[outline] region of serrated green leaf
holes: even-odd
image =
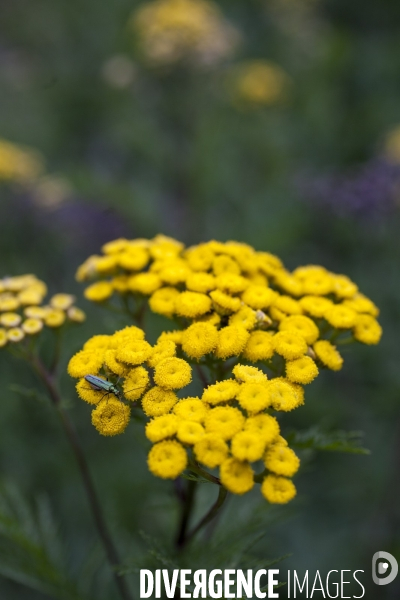
[[[323,431],[317,427],[313,427],[307,430],[291,432],[287,437],[289,444],[295,447],[314,450],[339,452],[368,455],[370,451],[360,445],[363,436],[363,432],[357,431],[351,431],[337,430],[329,432]]]
[[[209,484],[213,482],[211,482],[199,476],[194,473],[185,473],[185,472],[180,475],[181,478],[191,481],[194,481],[198,483],[207,483]]]

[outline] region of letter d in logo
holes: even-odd
[[[398,564],[395,558],[389,553],[384,551],[380,551],[375,553],[372,560],[372,577],[375,584],[380,585],[386,585],[392,582],[396,577],[398,573]],[[391,571],[386,577],[380,577],[389,571],[389,563],[391,567]],[[382,559],[387,562],[380,562],[377,566],[377,561]]]

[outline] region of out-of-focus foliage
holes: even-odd
[[[346,367],[338,374],[318,379],[302,414],[291,415],[288,428],[309,429],[310,423],[324,420],[323,431],[364,429],[363,445],[372,451],[370,457],[323,452],[304,468],[295,512],[283,522],[280,509],[272,511],[267,534],[253,549],[261,560],[292,553],[284,564],[294,569],[369,568],[372,553],[384,548],[399,557],[400,514],[398,510],[400,453],[398,414],[400,379],[398,367],[399,280],[398,193],[392,189],[384,211],[370,211],[368,206],[380,207],[388,176],[379,169],[379,186],[367,176],[356,198],[361,210],[346,212],[332,195],[328,211],[322,195],[304,193],[303,181],[351,180],[383,159],[394,165],[398,159],[394,134],[400,123],[400,43],[399,38],[400,4],[394,0],[370,3],[339,0],[219,0],[215,3],[224,22],[238,32],[232,52],[213,65],[197,65],[185,60],[161,66],[146,62],[137,34],[132,28],[132,15],[152,1],[97,2],[90,0],[63,2],[16,0],[0,7],[0,132],[3,140],[42,154],[47,169],[34,186],[3,183],[0,194],[0,251],[2,276],[33,272],[51,284],[51,291],[81,292],[72,277],[78,264],[104,242],[119,236],[150,237],[161,231],[192,244],[211,238],[236,239],[281,255],[290,269],[301,263],[319,262],[334,272],[347,272],[380,307],[384,335],[378,352],[366,349],[345,357]],[[0,469],[2,478],[14,480],[25,499],[45,492],[68,535],[68,553],[77,568],[96,539],[74,466],[54,415],[44,404],[14,390],[40,389],[32,375],[19,364],[4,359],[0,365],[1,396],[0,423]],[[148,550],[137,534],[141,528],[151,537],[171,538],[177,517],[174,498],[165,499],[163,483],[155,483],[144,467],[146,447],[139,425],[120,439],[105,442],[93,432],[66,376],[61,386],[85,446],[106,511],[127,560]],[[264,60],[283,71],[289,80],[283,101],[269,105],[239,103],[232,93],[231,76],[241,64]],[[124,324],[117,315],[105,317],[93,307],[87,322],[67,336],[63,362],[93,333],[111,333]],[[250,496],[243,507],[232,501],[218,526],[224,534],[233,520],[243,524],[260,504]],[[0,597],[39,600],[49,596],[1,578]],[[154,343],[159,321],[147,322],[150,339]],[[395,584],[380,589],[382,600],[396,593]],[[207,505],[206,493],[199,500],[199,516]],[[375,598],[370,584],[366,592]]]

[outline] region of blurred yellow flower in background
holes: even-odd
[[[33,180],[39,176],[43,170],[43,160],[39,153],[33,150],[12,143],[4,139],[0,139],[0,181],[15,182],[25,182]]]
[[[386,137],[384,148],[386,157],[392,162],[396,163],[400,163],[400,125],[396,125],[392,130],[390,130]]]
[[[290,80],[288,76],[282,68],[272,62],[262,59],[246,61],[238,64],[233,67],[229,75],[230,85],[234,100],[242,105],[263,106],[271,106],[283,102],[287,96]]]
[[[156,0],[142,6],[134,13],[131,21],[133,29],[137,34],[144,54],[150,62],[161,65],[170,64],[188,58],[193,62],[206,65],[213,64],[231,55],[239,39],[239,32],[225,20],[218,6],[208,0]]]

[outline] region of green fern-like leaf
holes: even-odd
[[[81,594],[71,580],[66,569],[63,550],[57,526],[53,517],[48,499],[44,496],[38,498],[36,507],[32,508],[19,491],[13,485],[1,485],[0,490],[0,575],[27,587],[47,595],[54,600],[90,600],[90,596]]]
[[[369,450],[361,446],[361,440],[364,434],[359,431],[349,431],[337,430],[329,432],[323,431],[317,427],[313,427],[307,430],[292,432],[286,437],[290,445],[298,448],[349,453],[366,455],[371,454]]]

